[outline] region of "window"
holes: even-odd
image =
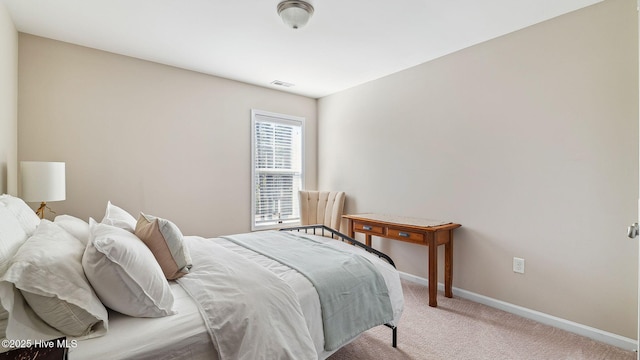
[[[304,118],[278,114],[257,110],[252,110],[252,230],[257,230],[281,227],[287,224],[295,223],[299,221],[298,191],[302,188],[303,180],[303,154]]]

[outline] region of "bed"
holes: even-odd
[[[104,220],[98,223],[92,219],[88,222],[65,215],[56,217],[54,222],[34,220],[27,211],[28,207],[20,199],[2,195],[0,201],[0,292],[3,307],[9,311],[0,315],[0,328],[6,327],[6,337],[12,340],[65,338],[69,359],[111,358],[116,359],[255,359],[263,358],[324,359],[371,327],[382,325],[390,327],[390,346],[395,346],[396,327],[402,313],[403,300],[399,277],[392,260],[385,255],[330,229],[320,226],[308,226],[286,231],[270,231],[211,238],[179,235],[183,249],[163,245],[165,251],[181,254],[184,261],[171,259],[169,267],[158,265],[167,259],[153,253],[154,264],[146,264],[137,257],[128,265],[159,271],[162,278],[143,278],[148,283],[161,283],[160,290],[151,287],[148,291],[132,291],[124,287],[131,279],[116,282],[123,274],[97,281],[94,273],[102,271],[99,264],[108,256],[119,257],[113,249],[106,249],[104,258],[98,259],[89,250],[100,237],[101,231],[116,231],[129,240],[143,221],[180,232],[170,221],[141,214],[137,220],[123,210],[108,202]],[[44,289],[34,289],[16,276],[15,264],[36,237],[36,255],[29,253],[29,259],[37,259],[45,240],[51,241],[53,228],[57,248],[64,248],[65,241],[75,249],[80,242],[84,248],[75,252],[90,288],[84,294],[95,295],[100,304],[84,305],[93,322],[84,332],[71,335],[53,327],[31,308],[33,293],[44,295]],[[355,286],[342,276],[331,275],[353,291],[335,305],[326,300],[352,291],[322,291],[322,280],[309,275],[296,260],[297,254],[315,250],[321,248],[344,263],[355,259],[376,270],[373,281],[359,281],[360,271],[350,267],[346,271],[355,273]],[[125,240],[127,245],[140,246],[141,253],[155,248],[153,244],[142,241]],[[369,286],[374,289],[372,305],[367,305],[359,291],[368,291]],[[66,292],[55,296],[73,305],[79,302]],[[139,306],[143,300],[136,298],[140,293],[153,299],[148,306]],[[283,245],[276,251],[265,248],[270,242]],[[47,249],[47,257],[55,257],[56,249]],[[283,248],[291,248],[289,261]],[[344,324],[352,312],[358,316]],[[326,261],[318,258],[316,268]],[[5,237],[19,240],[6,243]],[[299,243],[305,244],[299,249],[292,249]],[[17,223],[23,230],[15,229]]]

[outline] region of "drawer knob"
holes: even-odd
[[[367,225],[363,225],[363,230],[368,230],[368,231],[372,230],[372,227]]]
[[[409,233],[404,232],[400,232],[397,234],[401,237],[405,237],[408,238],[410,236]]]

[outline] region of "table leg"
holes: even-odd
[[[348,219],[348,233],[347,235],[353,239],[355,239],[355,234],[354,223],[352,219]]]
[[[370,247],[371,247],[372,237],[372,235],[366,234],[365,235],[365,244]]]
[[[428,259],[428,265],[429,297],[429,306],[433,307],[437,307],[437,289],[438,285],[437,266],[437,245],[435,240],[435,236],[431,235],[428,244],[428,250],[429,254]]]
[[[452,288],[452,279],[453,257],[453,230],[448,230],[448,240],[445,244],[445,296],[451,298],[453,297]]]

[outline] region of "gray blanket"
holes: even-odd
[[[293,268],[307,277],[317,290],[321,305],[325,343],[325,350],[330,351],[340,347],[360,333],[373,327],[387,323],[394,318],[387,288],[383,278],[368,260],[356,254],[347,253],[315,241],[301,234],[275,231],[266,231],[228,236],[224,238]]]

